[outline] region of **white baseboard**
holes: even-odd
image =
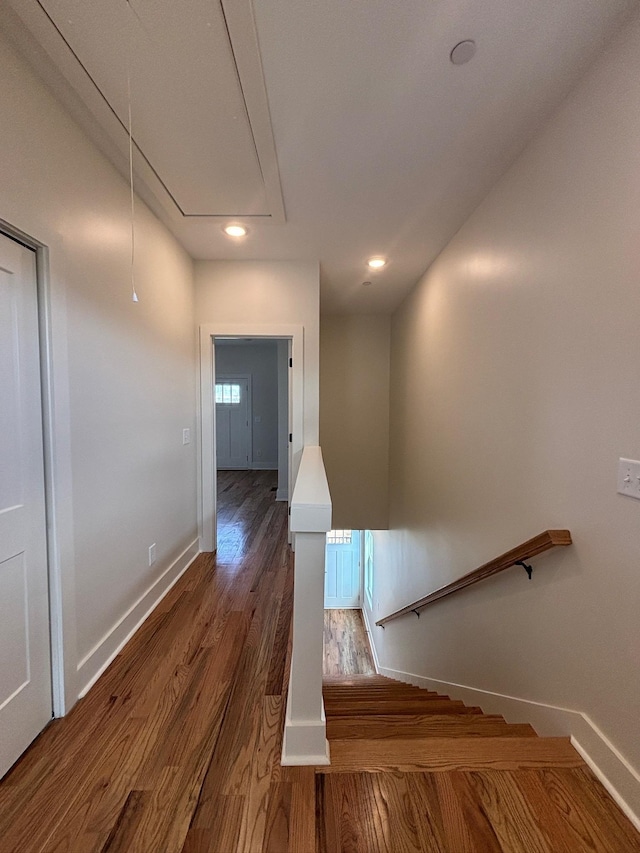
[[[293,721],[287,716],[284,732],[281,762],[282,766],[297,766],[326,765],[330,764],[330,758],[329,743],[326,737],[326,721]]]
[[[369,643],[373,658],[374,665],[376,672],[380,674],[380,666],[376,648],[374,643],[369,619],[369,615],[365,605],[361,608],[366,631],[368,635]]]
[[[113,626],[107,633],[78,664],[78,683],[84,685],[78,695],[81,699],[89,690],[146,619],[190,565],[200,552],[199,539],[195,539]]]
[[[297,766],[326,765],[330,764],[330,758],[329,743],[326,737],[326,721],[323,702],[321,702],[320,715],[318,719],[292,719],[291,712],[291,688],[289,684],[281,758],[281,765],[286,766]]]
[[[452,698],[464,701],[466,705],[479,706],[487,714],[502,714],[508,722],[529,722],[540,736],[569,736],[574,746],[616,802],[638,830],[640,830],[640,775],[589,718],[585,713],[506,695],[380,666],[376,658],[376,668],[380,674],[424,688],[446,693]]]
[[[325,728],[320,732],[319,728],[311,724],[307,726],[296,724],[285,725],[281,758],[281,766],[303,766],[330,765],[330,754],[329,743],[325,735]],[[315,744],[316,749],[312,748],[309,744]]]
[[[278,488],[276,494],[276,501],[288,501],[288,488]]]

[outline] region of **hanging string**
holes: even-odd
[[[132,300],[135,304],[139,301],[135,285],[135,201],[133,167],[133,148],[132,125],[131,88],[131,27],[128,28],[127,71],[127,90],[128,114],[129,168],[130,202],[131,234],[131,284]],[[127,0],[127,5],[131,9],[129,1]]]

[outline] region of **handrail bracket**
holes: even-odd
[[[532,575],[533,567],[527,564],[522,560],[518,560],[513,564],[523,567],[527,573],[529,580],[532,580]]]

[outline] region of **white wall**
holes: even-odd
[[[321,320],[320,349],[320,440],[332,497],[334,528],[368,529],[385,529],[388,525],[390,318],[386,316],[351,315],[347,316],[322,315]]]
[[[51,338],[53,365],[56,509],[54,542],[64,595],[68,702],[91,679],[163,588],[162,575],[177,559],[180,567],[194,550],[196,534],[196,474],[195,443],[182,447],[182,428],[195,429],[195,345],[192,261],[141,202],[136,215],[136,280],[140,303],[131,302],[129,189],[12,50],[0,41],[0,68],[4,83],[0,92],[0,218],[49,247]],[[157,563],[148,567],[148,545],[157,544]]]
[[[217,376],[246,375],[251,376],[251,396],[252,410],[250,467],[256,469],[278,469],[278,382],[277,341],[266,341],[261,343],[216,343],[215,363]]]
[[[264,326],[266,335],[270,325],[299,325],[304,327],[304,445],[318,445],[319,378],[319,267],[316,262],[272,261],[195,261],[196,296],[196,315],[198,324],[246,324],[254,329],[256,325]]]
[[[427,609],[419,620],[412,615],[373,631],[381,664],[395,669],[584,712],[636,769],[640,769],[640,573],[637,568],[640,503],[616,494],[617,457],[640,458],[640,23],[637,17],[552,118],[433,265],[393,319],[391,373],[391,532],[376,534],[375,618],[380,618],[547,528],[570,528],[575,545],[535,559],[532,582],[519,567]]]

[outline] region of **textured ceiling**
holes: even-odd
[[[8,0],[14,11],[13,32],[30,59],[118,168],[126,174],[126,65],[130,53],[136,178],[139,191],[195,258],[215,259],[319,259],[323,311],[377,313],[393,310],[633,10],[636,0],[449,0],[299,0],[259,0],[252,9],[249,0],[130,0]],[[477,55],[468,65],[455,66],[449,62],[450,48],[467,37],[477,41]],[[241,242],[231,242],[221,233],[222,216],[247,222],[250,234]],[[364,261],[374,253],[387,256],[389,265],[380,273],[368,273]]]

